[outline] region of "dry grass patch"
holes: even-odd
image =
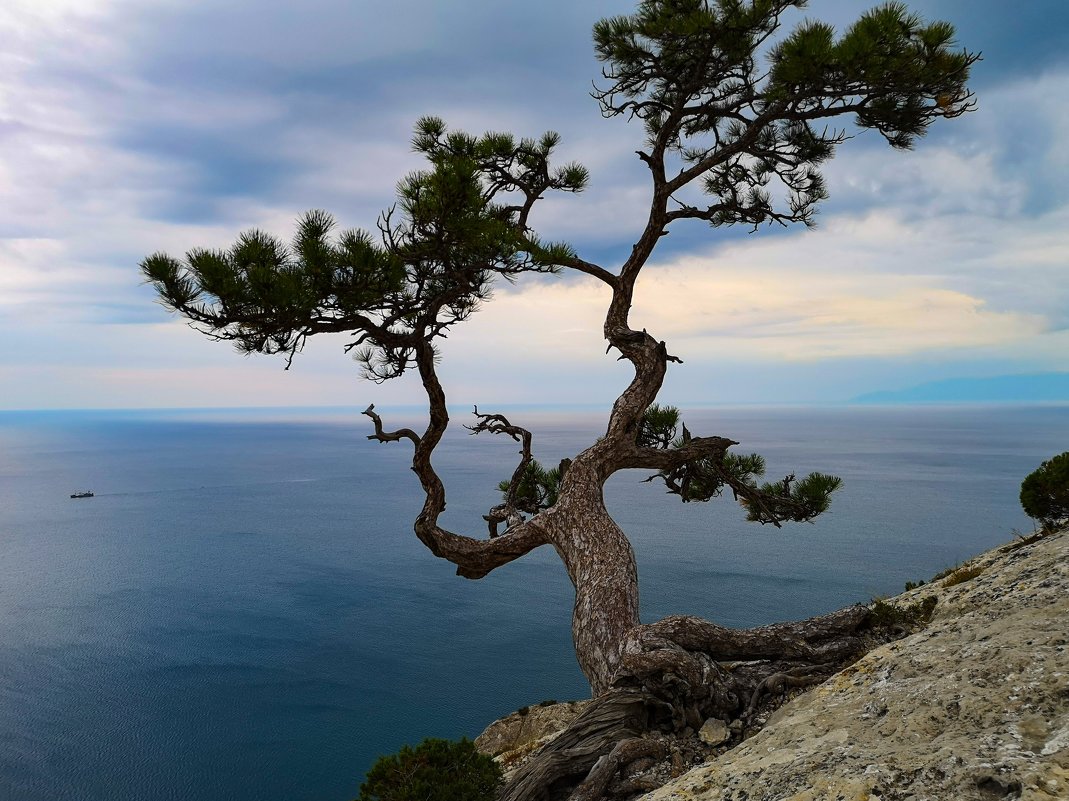
[[[943,582],[942,587],[947,588],[957,585],[974,578],[984,571],[984,567],[980,566],[966,566],[952,570]]]

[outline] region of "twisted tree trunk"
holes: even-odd
[[[866,637],[860,633],[868,612],[860,606],[813,620],[736,632],[696,618],[675,616],[646,626],[640,622],[637,568],[631,544],[605,508],[602,488],[614,473],[628,469],[657,470],[669,488],[687,500],[688,470],[703,469],[710,496],[728,487],[758,520],[775,524],[789,518],[782,495],[771,494],[730,470],[725,460],[728,448],[737,443],[724,437],[695,437],[684,427],[680,441],[669,435],[652,444],[641,434],[647,409],[655,402],[670,362],[679,361],[645,330],[634,330],[628,319],[637,276],[669,223],[667,182],[660,165],[654,172],[654,195],[647,226],[618,275],[590,271],[613,290],[603,327],[606,340],[634,368],[633,378],[614,403],[603,436],[571,461],[552,506],[530,509],[518,507],[519,488],[531,459],[531,433],[508,422],[503,416],[480,414],[472,432],[504,433],[522,444],[521,457],[502,504],[489,511],[489,538],[455,534],[438,525],[445,503],[445,489],[430,460],[449,423],[444,392],[436,373],[431,324],[439,310],[434,308],[400,343],[411,350],[429,401],[430,423],[421,435],[408,430],[387,433],[371,407],[365,412],[376,422],[374,438],[384,442],[408,439],[415,444],[412,466],[425,491],[425,503],[414,525],[416,535],[436,555],[454,563],[460,576],[476,579],[542,545],[551,545],[560,556],[576,591],[572,627],[576,657],[591,687],[594,703],[569,729],[520,770],[503,792],[502,800],[519,801],[575,798],[589,801],[613,795],[616,774],[627,773],[631,763],[664,750],[656,737],[692,737],[708,718],[735,722],[736,737],[748,727],[765,698],[789,688],[810,684],[827,677],[866,649]],[[657,167],[666,143],[660,143],[654,161]]]
[[[603,442],[576,457],[568,471],[556,504],[536,516],[538,528],[560,556],[576,590],[572,626],[576,657],[590,684],[595,703],[562,734],[520,769],[501,793],[500,801],[583,801],[628,796],[629,791],[649,784],[618,782],[638,760],[666,757],[664,738],[691,738],[710,717],[733,723],[735,740],[747,735],[763,706],[784,698],[790,689],[808,686],[825,679],[868,649],[880,638],[867,630],[868,610],[860,605],[814,619],[736,631],[696,617],[675,616],[650,624],[640,623],[637,568],[631,544],[605,508],[602,492],[605,478],[619,461],[606,458]],[[514,536],[508,532],[494,542]]]
[[[732,723],[730,739],[736,743],[760,727],[759,712],[782,704],[791,689],[808,687],[828,678],[875,645],[904,633],[873,630],[868,608],[857,606],[812,619],[745,630],[731,630],[695,617],[674,616],[652,624],[637,624],[628,631],[621,648],[611,650],[620,650],[620,662],[608,685],[578,719],[517,771],[499,794],[499,801],[595,801],[612,798],[630,798],[661,783],[631,775],[653,760],[665,760],[675,745],[694,741],[697,730],[710,718]]]
[[[666,752],[661,737],[690,738],[710,718],[734,722],[736,737],[742,735],[767,697],[824,679],[865,650],[869,639],[860,632],[868,613],[862,606],[808,621],[737,632],[693,617],[672,617],[646,626],[640,622],[637,568],[632,547],[605,507],[602,488],[610,476],[623,469],[644,468],[668,473],[699,462],[719,466],[733,441],[722,437],[694,437],[684,429],[683,441],[654,448],[639,443],[644,414],[659,392],[670,358],[663,343],[626,326],[631,284],[636,273],[623,270],[605,324],[606,337],[634,367],[634,377],[613,406],[604,436],[574,458],[563,477],[554,503],[525,520],[515,505],[520,481],[531,459],[530,433],[508,422],[503,416],[476,413],[479,421],[471,430],[506,434],[522,444],[522,455],[503,504],[489,511],[490,538],[460,535],[440,527],[438,520],[445,507],[445,489],[430,459],[449,422],[444,393],[435,371],[433,350],[425,337],[412,340],[416,361],[430,404],[430,423],[421,435],[406,429],[387,433],[372,407],[365,412],[375,421],[374,439],[384,442],[408,439],[414,443],[413,468],[425,490],[425,503],[414,525],[416,535],[436,555],[455,563],[459,575],[476,579],[542,545],[552,545],[561,558],[576,591],[572,627],[576,657],[591,687],[595,703],[558,738],[520,770],[503,792],[502,799],[512,801],[607,798],[641,785],[616,782],[635,761]],[[748,484],[737,482],[725,470],[722,482],[754,506],[763,500]],[[502,521],[509,524],[502,534],[496,529]]]
[[[540,522],[564,564],[575,590],[572,630],[576,656],[595,696],[607,691],[620,666],[627,638],[639,623],[639,596],[637,567],[630,542],[605,509],[600,481],[584,460],[578,459],[569,469],[560,498],[553,508],[539,515]]]

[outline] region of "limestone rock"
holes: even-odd
[[[764,730],[735,748],[643,797],[647,801],[847,801],[994,801],[1001,799],[1048,801],[1069,799],[1069,533],[1062,531],[1029,544],[1016,543],[973,559],[957,579],[927,584],[894,601],[910,604],[934,593],[939,596],[934,618],[925,630],[875,650],[822,685],[790,701]]]
[[[492,723],[475,739],[475,746],[480,752],[497,758],[506,774],[520,766],[533,753],[560,734],[588,705],[590,701],[570,701],[559,703],[545,702],[541,704],[524,708]]]
[[[699,739],[706,744],[714,747],[722,744],[731,738],[731,732],[726,723],[716,718],[709,718],[702,726],[698,733]]]

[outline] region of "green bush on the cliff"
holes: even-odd
[[[427,739],[414,749],[406,745],[396,754],[381,757],[369,771],[357,801],[493,801],[501,779],[501,769],[492,758],[477,751],[473,743],[465,738],[455,742],[441,739]]]
[[[1069,452],[1065,452],[1043,463],[1022,482],[1020,493],[1020,502],[1026,514],[1042,523],[1044,528],[1052,529],[1069,522]]]

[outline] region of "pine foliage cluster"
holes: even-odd
[[[478,752],[473,743],[465,738],[457,741],[430,738],[415,747],[405,746],[396,754],[381,757],[370,769],[362,786],[357,801],[493,801],[501,780],[501,769],[493,758]]]
[[[594,28],[595,49],[610,87],[594,91],[605,116],[625,116],[643,121],[649,146],[677,158],[688,182],[694,177],[711,201],[681,200],[677,216],[704,220],[714,225],[813,222],[818,204],[828,196],[820,167],[849,136],[845,129],[828,125],[835,118],[847,117],[859,128],[877,130],[894,148],[909,149],[935,119],[959,116],[974,106],[966,82],[976,55],[954,48],[954,27],[944,22],[927,23],[900,2],[889,2],[867,12],[837,37],[832,25],[807,19],[773,45],[784,12],[806,7],[807,0],[643,0],[634,14],[603,19]]]
[[[1043,462],[1039,467],[1025,478],[1020,488],[1020,501],[1025,513],[1034,519],[1040,521],[1044,528],[1052,529],[1069,523],[1069,450]]]
[[[757,483],[766,471],[765,458],[755,453],[746,455],[730,453],[726,451],[719,456],[689,460],[673,468],[656,473],[647,480],[659,479],[665,483],[669,493],[678,495],[683,502],[704,502],[721,496],[725,489],[730,489],[734,497],[746,510],[749,521],[778,525],[785,521],[808,522],[829,508],[832,494],[841,486],[841,479],[835,476],[814,472],[799,480],[790,474],[780,481]],[[646,410],[637,435],[637,444],[641,447],[679,449],[693,440],[676,407],[653,404]]]
[[[512,499],[516,509],[529,514],[536,514],[540,511],[551,507],[556,503],[559,493],[563,474],[560,467],[547,469],[536,460],[532,459],[525,468]],[[506,501],[511,487],[511,480],[503,480],[497,485]]]
[[[412,147],[427,159],[429,168],[408,174],[398,183],[396,203],[379,217],[377,235],[358,229],[335,232],[335,220],[325,211],[313,210],[300,217],[292,244],[258,230],[246,231],[227,249],[192,249],[182,260],[158,251],[141,261],[142,274],[155,287],[164,306],[185,316],[192,326],[216,339],[234,341],[240,352],[296,355],[309,336],[320,333],[349,333],[357,336],[348,348],[370,380],[383,381],[399,376],[412,366],[416,340],[438,336],[469,317],[490,296],[495,278],[510,280],[524,273],[552,273],[575,255],[570,245],[542,241],[526,223],[534,202],[551,191],[580,192],[589,180],[586,168],[571,162],[556,167],[549,163],[560,136],[549,131],[536,140],[491,132],[478,137],[448,129],[440,118],[422,117],[416,124]]]

